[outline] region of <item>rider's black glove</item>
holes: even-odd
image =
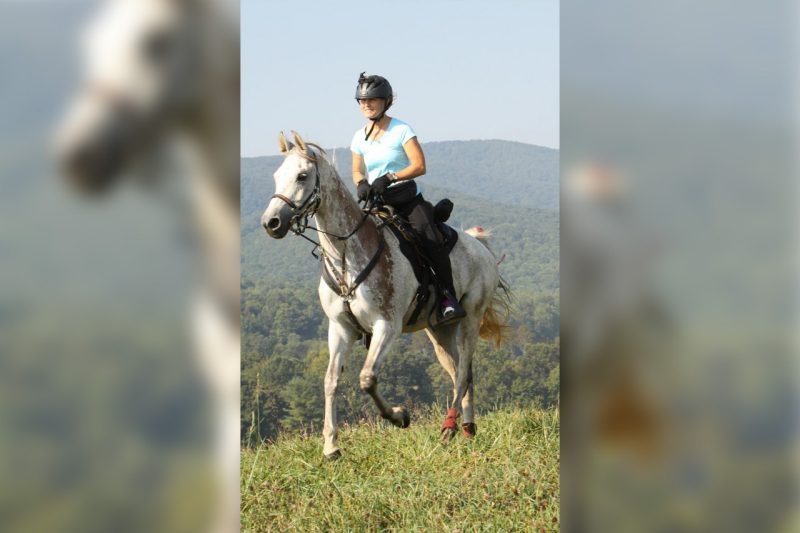
[[[382,195],[388,186],[392,183],[392,179],[391,174],[385,174],[374,181],[371,186],[371,193],[375,195]]]
[[[363,179],[364,180],[359,181],[357,185],[357,196],[359,201],[365,201],[368,199],[370,191],[370,186],[367,180]]]

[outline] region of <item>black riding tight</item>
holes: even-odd
[[[408,220],[413,228],[420,237],[424,253],[429,257],[441,285],[454,295],[451,265],[449,257],[443,249],[443,242],[441,234],[435,226],[434,211],[432,204],[427,201],[419,194],[412,201],[402,204],[393,205],[398,214]]]

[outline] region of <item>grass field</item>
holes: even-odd
[[[343,455],[337,462],[323,460],[321,435],[282,437],[276,443],[263,445],[256,449],[243,449],[241,459],[242,530],[246,532],[279,531],[325,532],[344,531],[557,531],[559,527],[559,414],[557,410],[505,409],[477,417],[478,431],[474,439],[466,440],[460,434],[445,446],[439,442],[438,433],[445,413],[437,410],[417,415],[408,429],[397,429],[379,420],[340,429],[339,442]]]

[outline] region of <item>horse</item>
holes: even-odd
[[[217,530],[238,530],[239,380],[239,140],[240,120],[238,3],[233,0],[108,0],[94,14],[83,35],[83,80],[54,133],[54,156],[65,179],[77,190],[95,198],[106,193],[125,177],[158,187],[166,176],[186,178],[191,221],[179,223],[191,227],[202,263],[202,277],[191,311],[195,360],[212,396],[217,433],[216,452],[224,494],[229,495],[220,514]]]
[[[451,253],[454,287],[467,316],[459,321],[431,327],[427,319],[435,298],[428,302],[428,309],[409,325],[418,284],[411,264],[401,253],[399,241],[392,232],[384,231],[373,218],[364,214],[321,148],[305,141],[294,131],[294,143],[288,142],[283,133],[279,134],[279,147],[284,159],[274,176],[276,193],[270,200],[260,222],[270,237],[282,240],[290,230],[302,231],[312,215],[315,219],[324,262],[341,283],[341,291],[336,291],[321,279],[318,289],[321,305],[328,319],[329,362],[324,382],[323,456],[328,459],[338,459],[342,454],[337,442],[336,391],[346,358],[362,331],[371,335],[367,356],[359,376],[360,388],[372,398],[382,417],[398,428],[408,427],[411,418],[403,406],[389,406],[378,391],[378,371],[394,340],[402,333],[425,329],[439,361],[453,381],[453,396],[439,437],[446,443],[456,434],[459,411],[463,416],[464,437],[473,437],[476,431],[473,404],[472,356],[479,337],[494,337],[498,343],[502,340],[503,322],[501,306],[509,310],[509,290],[500,275],[496,259],[486,243],[487,233],[479,228],[459,232],[458,239]]]

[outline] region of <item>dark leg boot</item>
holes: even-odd
[[[410,208],[404,208],[405,215],[420,237],[420,244],[431,262],[437,278],[440,290],[444,293],[442,300],[442,306],[439,312],[441,320],[439,324],[462,318],[467,315],[457,299],[453,286],[451,265],[449,256],[443,249],[443,239],[435,225],[434,216],[434,208],[430,203],[418,196],[415,202],[409,203]]]
[[[449,257],[442,252],[439,252],[433,261],[435,270],[442,290],[442,299],[440,311],[441,320],[440,324],[457,320],[466,316],[466,312],[462,307],[456,296],[453,286],[451,265]]]
[[[450,291],[444,291],[444,296],[442,300],[441,311],[441,317],[440,324],[457,320],[466,316],[466,312],[460,304],[457,298],[454,297]]]

